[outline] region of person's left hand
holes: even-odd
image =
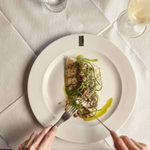
[[[19,150],[51,150],[51,147],[53,142],[55,138],[56,131],[56,127],[55,127],[51,129],[51,125],[50,127],[48,127],[44,129],[38,134],[32,133],[29,139],[24,142],[24,143],[19,146]]]

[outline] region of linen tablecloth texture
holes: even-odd
[[[49,44],[56,39],[68,34],[77,33],[88,33],[97,34],[111,41],[121,49],[124,54],[128,57],[136,74],[137,84],[137,95],[135,108],[132,115],[122,128],[119,130],[119,134],[126,134],[137,140],[142,141],[145,143],[150,143],[150,133],[149,128],[150,124],[148,120],[150,116],[149,106],[150,104],[149,100],[150,94],[150,53],[149,49],[150,45],[150,29],[148,28],[146,32],[140,37],[136,39],[132,39],[124,36],[117,31],[115,25],[115,21],[121,12],[126,9],[128,3],[126,0],[122,1],[118,0],[91,0],[84,0],[80,1],[72,0],[68,0],[67,7],[63,12],[57,14],[47,10],[42,6],[40,0],[0,0],[0,133],[1,139],[0,144],[0,148],[5,148],[9,146],[10,148],[17,149],[18,144],[25,140],[32,131],[40,131],[41,127],[35,119],[28,103],[26,88],[27,80],[30,68],[39,53]],[[76,144],[64,141],[57,138],[53,145],[53,150],[95,150],[110,149],[105,141],[89,144]],[[106,141],[113,147],[111,138],[107,138]]]
[[[32,113],[28,104],[28,100],[26,95],[26,87],[29,70],[32,64],[36,57],[49,43],[58,38],[68,34],[77,33],[91,33],[96,34],[104,28],[108,23],[107,19],[103,15],[95,6],[91,1],[83,0],[79,3],[74,0],[69,0],[66,9],[62,12],[58,14],[49,11],[42,7],[39,1],[24,0],[24,1],[15,0],[11,1],[7,0],[2,0],[4,1],[0,1],[0,45],[0,67],[1,71],[0,78],[1,76],[0,85],[1,91],[0,102],[1,102],[0,109],[0,134],[3,140],[4,140],[8,143],[5,144],[12,148],[16,149],[18,145],[22,142],[28,137],[31,132],[35,131],[39,131],[41,128],[35,119]],[[94,144],[86,144],[86,145],[70,143],[57,139],[53,145],[53,149],[59,150],[60,149],[89,149],[100,147],[104,150],[106,146],[104,141]],[[2,144],[0,148],[4,148],[4,143],[2,140]]]

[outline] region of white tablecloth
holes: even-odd
[[[111,41],[120,48],[129,59],[135,71],[138,85],[136,103],[134,111],[131,117],[119,131],[120,134],[126,134],[136,139],[145,143],[150,143],[149,119],[150,113],[149,107],[150,103],[149,99],[150,95],[150,53],[149,49],[150,45],[150,29],[148,28],[144,35],[139,38],[135,39],[128,38],[121,34],[115,29],[115,25],[113,23],[119,15],[127,7],[127,1],[113,0],[91,0],[93,1],[85,0],[80,1],[72,0],[68,0],[67,8],[62,12],[57,14],[50,12],[40,5],[40,0],[1,0],[0,3],[0,134],[1,138],[0,143],[0,148],[10,147],[16,149],[19,143],[26,139],[32,131],[39,131],[41,127],[36,120],[30,109],[28,102],[26,90],[26,86],[28,75],[28,73],[33,62],[37,56],[43,49],[43,48],[56,39],[68,34],[77,33],[88,33],[97,34]],[[53,145],[53,150],[96,150],[109,149],[107,142],[112,146],[111,138],[107,138],[105,141],[89,144],[76,144],[56,139]]]

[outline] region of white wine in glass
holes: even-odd
[[[129,0],[128,8],[127,11],[122,14],[119,18],[117,22],[117,26],[119,31],[125,35],[129,37],[137,37],[144,33],[148,24],[150,24],[150,0]]]
[[[130,0],[130,2],[128,8],[128,14],[131,18],[132,19],[139,24],[149,24],[150,22],[150,0]]]

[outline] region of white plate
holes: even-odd
[[[102,88],[100,99],[100,107],[104,104],[108,98],[113,97],[113,103],[111,107],[105,115],[101,118],[107,126],[114,130],[118,130],[121,126],[127,119],[131,113],[135,102],[136,90],[136,82],[134,73],[130,64],[128,60],[118,48],[108,41],[102,38],[93,35],[83,34],[84,40],[84,46],[79,46],[79,35],[75,35],[67,36],[56,41],[46,47],[36,60],[32,68],[29,76],[28,87],[28,91],[29,101],[33,112],[38,121],[44,126],[54,123],[60,116],[64,109],[59,103],[61,101],[65,98],[64,89],[64,64],[66,56],[76,56],[82,53],[85,57],[92,58],[98,58],[97,66],[101,68],[102,72],[103,90]],[[72,118],[60,126],[57,133],[57,137],[68,141],[82,143],[95,142],[105,138],[109,135],[108,131],[101,125],[96,121],[86,122],[78,118]]]

